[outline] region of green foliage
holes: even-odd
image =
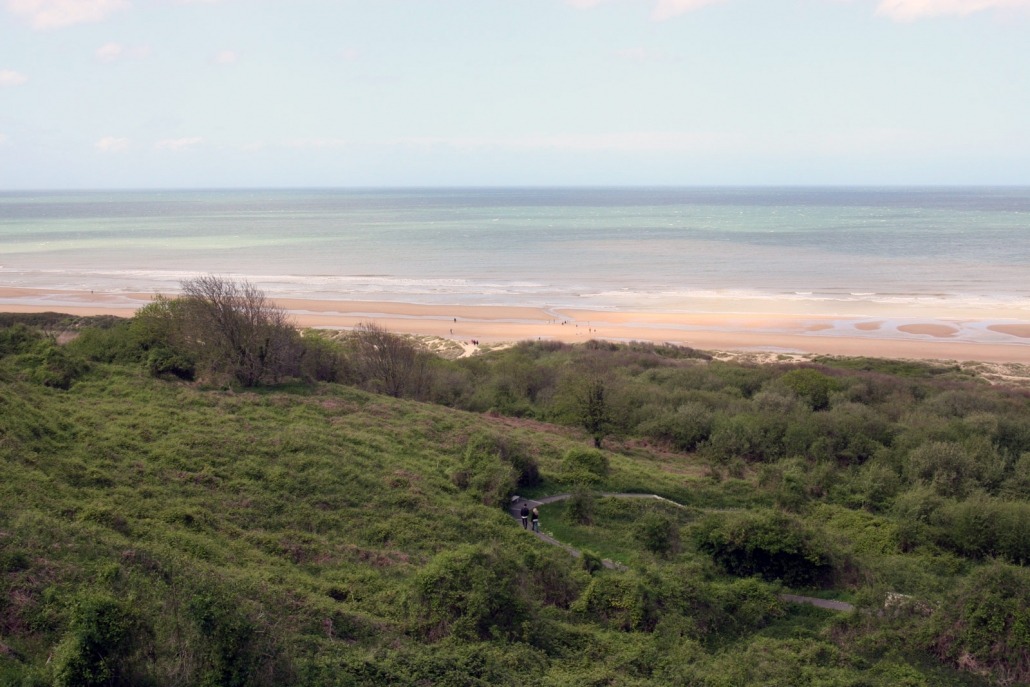
[[[160,347],[151,349],[147,355],[145,362],[146,369],[151,376],[160,378],[171,377],[188,381],[192,381],[196,374],[196,362],[189,353],[178,352],[170,348]]]
[[[63,687],[82,687],[133,684],[132,673],[128,663],[136,641],[141,635],[137,620],[129,606],[103,594],[91,593],[80,596],[72,606],[69,631],[55,651],[53,665],[54,684]]]
[[[109,327],[92,327],[84,329],[67,344],[67,349],[82,357],[94,362],[107,362],[138,363],[144,355],[144,349],[130,320],[120,320]]]
[[[788,371],[776,381],[776,385],[788,389],[806,402],[812,410],[824,410],[829,406],[830,394],[839,388],[838,381],[816,370],[808,368],[802,368]]]
[[[37,329],[32,328],[21,322],[0,329],[0,357],[30,352],[46,339],[45,335]]]
[[[514,639],[521,635],[523,624],[531,620],[533,609],[519,582],[522,565],[511,555],[495,547],[484,547],[470,544],[437,554],[412,581],[412,607],[420,630],[427,639],[434,641],[449,635],[461,640]]]
[[[607,456],[599,450],[582,448],[573,448],[566,451],[562,459],[561,468],[563,481],[570,484],[585,485],[595,484],[604,480],[610,474],[610,466]]]
[[[988,676],[994,684],[1010,685],[1030,683],[1030,570],[994,562],[975,572],[955,590],[949,601],[934,613],[928,628],[928,644],[935,654],[962,669]]]
[[[595,497],[590,491],[580,485],[572,493],[565,505],[565,516],[571,523],[581,525],[588,525],[592,523],[594,518],[595,504]]]
[[[999,557],[1020,565],[1030,564],[1030,504],[1026,501],[1003,501],[980,494],[960,502],[949,502],[934,513],[930,521],[934,527],[937,543],[964,556],[977,559]]]
[[[85,361],[70,354],[55,345],[50,345],[42,350],[27,357],[28,362],[32,365],[31,378],[36,383],[50,387],[67,390],[75,380],[88,371],[89,367]]]
[[[704,404],[697,402],[688,402],[674,410],[655,409],[650,419],[644,421],[636,428],[642,435],[657,441],[669,443],[677,449],[683,451],[694,451],[710,437],[714,420],[713,414]]]
[[[190,599],[187,606],[187,612],[201,638],[198,672],[201,684],[234,687],[251,684],[253,675],[259,663],[256,647],[256,626],[244,615],[235,599],[214,587],[202,590]]]
[[[603,561],[600,555],[587,549],[581,550],[581,566],[583,570],[592,575],[596,574],[604,569]]]
[[[679,534],[677,524],[670,518],[662,514],[650,510],[636,523],[634,530],[637,538],[647,550],[660,556],[666,556],[679,548]]]
[[[786,429],[786,419],[774,413],[742,413],[733,415],[721,415],[716,418],[711,436],[704,448],[707,455],[718,462],[725,463],[737,458],[752,462],[770,461],[783,457],[784,445],[782,440]]]
[[[310,382],[347,382],[355,375],[340,345],[321,334],[316,330],[307,330],[298,345],[300,358],[299,365],[299,373],[302,378]]]
[[[983,444],[967,446],[953,442],[932,441],[919,446],[909,454],[907,464],[911,480],[930,486],[940,495],[961,498],[969,493],[975,484],[994,486],[1000,479],[1002,464],[998,456],[991,447]]]
[[[826,543],[822,542],[799,519],[774,511],[752,511],[708,516],[693,528],[693,537],[697,546],[730,574],[741,576],[759,575],[768,580],[780,580],[791,586],[808,586],[822,584],[830,581],[833,571],[832,559]]]
[[[1026,485],[1030,483],[1030,399],[1012,390],[965,383],[950,374],[898,380],[879,371],[817,371],[835,384],[822,411],[778,381],[792,369],[689,359],[641,346],[525,344],[510,351],[427,365],[431,391],[400,393],[495,412],[485,416],[371,394],[333,383],[299,384],[240,392],[169,383],[140,374],[140,364],[188,355],[172,328],[182,303],[166,301],[146,307],[127,329],[114,325],[59,348],[49,335],[22,337],[0,366],[0,684],[54,684],[59,669],[66,683],[84,683],[113,673],[122,684],[374,685],[389,684],[622,684],[979,685],[1010,682],[1019,676],[1023,571],[996,561],[1026,561]],[[578,483],[667,496],[681,503],[578,495],[543,508],[549,534],[587,553],[580,560],[527,534],[504,512],[511,489],[541,497]],[[581,381],[602,378],[613,427],[610,453],[582,452],[582,433],[543,423],[549,418],[580,427],[566,396]],[[283,373],[294,379],[342,378],[365,385],[351,348],[307,334],[315,354],[296,352]],[[874,607],[848,618],[779,601],[779,583],[834,587],[818,594]],[[33,382],[33,371],[50,348],[88,366],[62,391]],[[887,590],[908,595],[907,613],[878,613]],[[665,534],[690,531],[687,546],[665,548]],[[983,571],[1000,567],[1016,577],[995,585]],[[185,357],[163,371],[169,377],[193,364]],[[103,637],[104,651],[92,652],[88,637]],[[500,412],[536,418],[531,422],[497,417]],[[605,571],[601,556],[627,567]],[[200,360],[199,378],[214,379]],[[501,389],[512,403],[498,406]]]
[[[591,579],[583,593],[571,606],[571,611],[605,623],[613,628],[625,631],[633,630],[650,629],[656,620],[653,614],[645,584],[640,580],[631,576],[595,575]]]
[[[484,505],[499,506],[507,502],[517,487],[534,486],[540,482],[539,470],[535,461],[517,441],[503,435],[492,433],[479,433],[469,438],[459,468],[452,475],[452,480],[458,487],[472,492]]]

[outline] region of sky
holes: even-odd
[[[0,0],[0,190],[162,188],[669,185],[1030,185],[1030,0]]]

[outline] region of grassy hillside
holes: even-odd
[[[155,379],[139,364],[67,360],[78,354],[29,341],[0,358],[0,685],[710,685],[941,685],[1018,684],[1027,673],[1027,570],[1009,559],[963,555],[933,542],[892,510],[860,507],[809,493],[803,465],[701,454],[630,434],[608,441],[595,464],[591,437],[578,427],[453,408],[372,394],[341,384],[292,384],[246,391]],[[544,530],[587,551],[586,564],[526,534],[503,510],[513,489],[525,495],[577,491],[576,498],[543,510]],[[778,595],[787,589],[854,601],[860,610],[850,616],[783,602]],[[601,491],[658,493],[687,506],[600,498]],[[595,570],[596,555],[618,559],[628,570]],[[726,368],[718,372],[725,383],[764,373]],[[795,381],[803,393],[819,393],[817,378]],[[54,384],[54,369],[74,368],[68,384]],[[836,480],[875,479],[875,475],[841,473]],[[925,495],[905,502],[914,510],[933,500]]]

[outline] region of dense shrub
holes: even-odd
[[[837,380],[813,369],[802,368],[789,371],[776,380],[775,385],[789,390],[807,403],[812,410],[825,410],[829,405],[831,392],[838,390],[840,386]]]
[[[196,362],[188,353],[176,351],[167,347],[155,347],[148,352],[145,363],[148,373],[152,376],[160,378],[165,377],[172,377],[192,382],[196,373]]]
[[[17,323],[0,329],[0,357],[29,352],[47,338],[43,333],[22,323]]]
[[[636,429],[639,433],[654,440],[668,443],[682,451],[692,451],[698,448],[710,435],[713,423],[713,414],[705,405],[695,402],[685,404],[673,411],[665,411],[659,412],[639,425]]]
[[[979,495],[963,501],[948,503],[935,513],[932,521],[936,528],[937,542],[964,556],[973,558],[1002,557],[1014,563],[1024,565],[1030,563],[1030,503],[1024,501],[1010,502]]]
[[[643,630],[650,629],[656,620],[655,610],[650,601],[650,595],[641,580],[631,575],[594,575],[583,593],[570,607],[573,611],[621,630]]]
[[[464,545],[452,550],[438,553],[414,579],[412,583],[412,608],[417,626],[427,639],[434,640],[450,635],[462,640],[499,639],[513,639],[521,636],[523,624],[532,618],[532,607],[519,580],[524,567],[513,556],[493,547],[487,548],[475,545]]]
[[[593,494],[580,484],[571,494],[570,498],[567,500],[564,511],[565,516],[571,523],[579,525],[591,525],[594,519],[595,507],[595,499]]]
[[[654,512],[647,512],[635,524],[634,531],[637,540],[648,550],[660,556],[665,556],[679,549],[679,534],[677,525],[670,517]]]
[[[55,651],[53,664],[54,684],[63,687],[84,687],[134,684],[130,661],[135,641],[143,635],[138,625],[138,620],[128,605],[100,592],[81,595],[72,606],[70,627],[64,639]]]
[[[711,555],[714,561],[730,574],[741,576],[759,575],[768,580],[780,580],[792,586],[808,586],[829,582],[833,571],[832,559],[824,544],[799,519],[774,511],[745,511],[708,516],[693,528],[693,538],[699,550]]]
[[[994,562],[974,573],[949,595],[949,602],[936,610],[930,623],[928,645],[936,655],[962,669],[988,676],[995,685],[1013,685],[1030,683],[1030,570]]]
[[[458,469],[452,475],[452,481],[461,488],[472,491],[486,505],[500,505],[506,502],[518,487],[529,487],[538,484],[541,479],[536,461],[521,444],[514,439],[497,434],[479,433],[469,438]]]
[[[592,484],[600,482],[608,476],[610,469],[608,458],[604,453],[596,449],[572,448],[567,451],[563,457],[561,466],[563,482],[574,484]]]
[[[109,327],[86,327],[66,345],[67,349],[82,357],[95,362],[106,362],[139,363],[145,353],[144,348],[133,327],[131,320],[122,320]]]
[[[67,390],[76,379],[88,371],[89,365],[83,360],[74,355],[70,354],[55,344],[51,344],[40,351],[30,355],[27,359],[32,366],[30,375],[34,382],[45,386]]]
[[[942,496],[961,498],[978,486],[993,488],[1000,482],[1003,472],[1003,462],[991,446],[983,444],[964,445],[953,442],[934,441],[920,445],[908,455],[907,468],[911,480],[931,486]]]
[[[784,446],[783,438],[787,425],[787,419],[772,413],[746,413],[734,415],[720,415],[716,417],[711,437],[705,445],[705,453],[718,462],[726,462],[737,457],[752,462],[773,460],[783,457]]]
[[[270,657],[260,653],[258,629],[242,610],[237,600],[222,590],[213,588],[202,590],[193,596],[187,605],[187,612],[201,638],[196,648],[198,652],[196,670],[202,684],[213,684],[237,687],[258,683],[255,677]]]

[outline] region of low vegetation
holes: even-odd
[[[158,302],[129,321],[76,322],[73,342],[57,344],[61,318],[6,321],[0,335],[0,685],[696,685],[718,687],[753,685],[1016,685],[1030,683],[1030,399],[1026,392],[983,383],[955,368],[872,360],[755,366],[719,362],[690,349],[645,345],[527,343],[473,358],[445,361],[370,325],[341,340],[255,326],[260,335],[208,350],[214,320],[193,312],[195,295]],[[578,559],[527,534],[506,512],[511,497],[571,493],[571,499],[541,508],[543,531],[584,552]],[[784,592],[848,600],[857,611],[841,613],[785,602]],[[609,492],[655,493],[670,500],[611,498]]]

